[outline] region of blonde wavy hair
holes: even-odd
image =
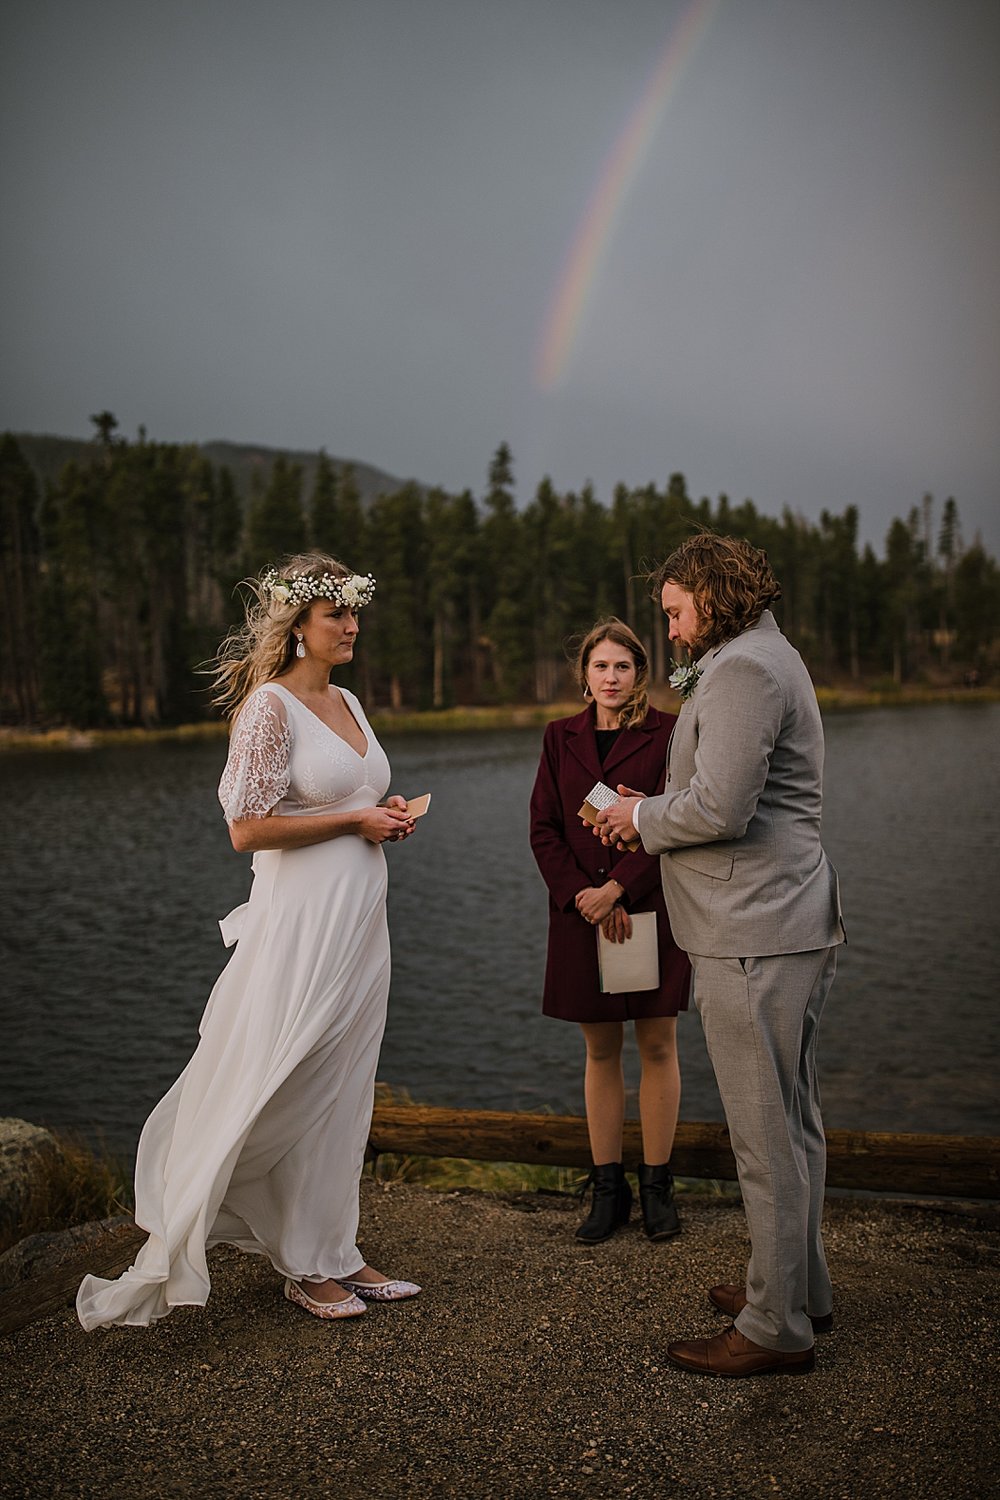
[[[636,674],[631,694],[620,711],[618,723],[620,728],[639,727],[645,720],[649,708],[648,695],[649,671],[648,656],[640,640],[628,625],[617,617],[609,616],[596,622],[579,643],[575,653],[574,670],[585,696],[589,699],[587,672],[590,658],[595,648],[606,639],[629,651],[635,664]]]
[[[279,676],[292,664],[295,649],[294,628],[308,613],[315,601],[282,603],[265,593],[261,583],[269,568],[261,570],[259,577],[243,579],[241,587],[248,591],[244,623],[230,632],[221,644],[216,656],[206,669],[213,679],[213,703],[221,708],[227,718],[234,720],[250,695],[258,686]],[[282,559],[275,567],[281,578],[330,575],[335,578],[350,578],[353,572],[337,559],[323,553],[309,552]]]
[[[702,651],[714,648],[757,623],[764,611],[781,597],[781,590],[765,552],[744,539],[703,532],[686,538],[649,577],[658,600],[665,582],[672,582],[692,595],[703,624],[698,636],[697,649]]]

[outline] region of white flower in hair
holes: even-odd
[[[376,581],[372,575],[352,575],[346,578],[336,577],[325,571],[322,575],[301,574],[282,579],[274,568],[269,568],[260,576],[260,587],[263,594],[273,603],[303,605],[317,598],[327,599],[335,604],[355,610],[368,604],[372,599]]]

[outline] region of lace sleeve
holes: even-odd
[[[229,754],[218,792],[228,824],[242,819],[266,816],[282,799],[288,791],[291,736],[286,720],[284,708],[277,696],[259,690],[251,696],[238,715],[231,738]]]

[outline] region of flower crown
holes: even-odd
[[[322,574],[301,574],[286,578],[280,577],[275,568],[269,568],[260,576],[260,588],[266,599],[281,605],[304,605],[320,597],[341,606],[357,610],[371,601],[377,581],[370,575],[354,575],[338,577],[326,572]]]

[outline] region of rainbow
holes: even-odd
[[[562,266],[550,304],[535,361],[535,382],[542,391],[551,391],[561,383],[567,371],[575,343],[616,228],[625,199],[648,154],[673,90],[706,29],[719,0],[691,0],[671,32],[648,82],[603,165]]]

